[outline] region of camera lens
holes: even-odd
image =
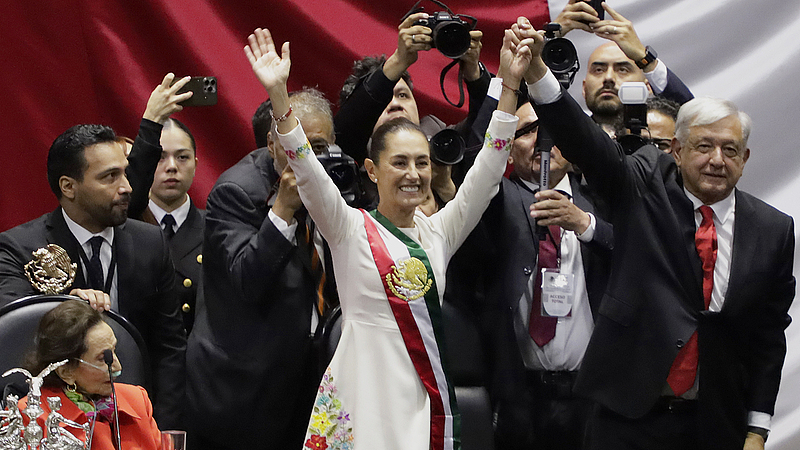
[[[448,21],[437,24],[432,33],[434,45],[441,53],[450,58],[455,59],[464,55],[469,49],[471,40],[468,28],[462,23],[454,21]]]
[[[542,51],[542,58],[544,63],[554,72],[565,72],[572,68],[577,60],[577,53],[573,44],[567,40],[562,38],[558,38],[546,42]]]
[[[347,164],[340,164],[332,166],[328,169],[328,173],[331,178],[339,190],[343,191],[349,190],[354,183],[354,172]]]
[[[456,130],[446,128],[435,134],[430,140],[431,158],[435,161],[441,164],[448,165],[456,164],[463,159],[464,149],[464,144],[463,140]]]

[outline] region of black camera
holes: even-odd
[[[455,59],[460,58],[469,50],[471,41],[470,32],[474,27],[477,21],[476,19],[469,16],[463,16],[473,20],[472,24],[468,23],[461,18],[462,16],[447,12],[440,11],[430,15],[428,19],[423,19],[414,24],[426,26],[431,29],[432,33],[431,35],[432,39],[431,47],[436,48],[444,55],[450,58]]]
[[[561,31],[561,25],[557,23],[549,23],[544,26],[545,32],[545,43],[542,49],[542,60],[565,88],[569,88],[574,80],[574,78],[580,67],[576,48],[568,39],[555,37],[555,33]]]
[[[447,165],[453,165],[458,163],[463,159],[465,148],[465,144],[463,139],[455,129],[445,128],[433,135],[429,140],[430,151],[432,160],[440,164]]]
[[[348,155],[344,154],[339,146],[333,144],[328,146],[327,150],[317,154],[317,159],[319,160],[347,203],[352,206],[358,206],[363,194],[358,167],[354,159]]]

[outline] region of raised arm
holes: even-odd
[[[128,212],[129,218],[140,219],[148,204],[149,192],[153,182],[156,169],[161,156],[162,148],[160,144],[160,139],[163,123],[172,114],[183,109],[178,103],[192,97],[192,92],[176,94],[191,78],[187,76],[173,83],[174,74],[168,73],[151,93],[140,126],[138,133],[128,158],[129,164],[126,174],[132,190]]]

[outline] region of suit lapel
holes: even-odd
[[[730,273],[728,281],[728,287],[723,304],[723,308],[729,307],[729,300],[737,297],[732,294],[738,291],[737,281],[744,279],[749,265],[748,258],[758,254],[757,249],[759,240],[758,227],[755,210],[745,197],[741,195],[738,188],[735,192],[734,230],[730,266]]]
[[[128,302],[123,294],[137,291],[132,289],[135,285],[134,251],[134,244],[132,236],[125,230],[126,222],[114,228],[114,248],[116,264],[117,278],[117,302],[119,311],[121,315],[126,316],[130,314]]]
[[[87,286],[86,282],[83,275],[83,262],[81,259],[81,252],[80,245],[77,240],[69,229],[63,216],[62,209],[59,207],[48,215],[46,222],[47,236],[46,238],[48,243],[57,244],[66,250],[72,262],[77,264],[77,271],[72,288],[83,288]]]
[[[518,200],[519,204],[514,206],[522,209],[522,213],[527,220],[529,231],[530,231],[535,248],[538,247],[538,237],[536,233],[536,221],[530,216],[530,205],[536,201],[533,190],[532,192],[519,177],[513,175],[510,179],[515,187],[518,194]]]
[[[681,279],[692,279],[693,283],[690,292],[696,294],[690,302],[692,306],[700,310],[704,309],[702,290],[702,263],[698,254],[695,242],[696,228],[693,205],[690,199],[685,194],[680,176],[676,174],[679,181],[674,189],[666,188],[670,203],[673,207],[677,221],[675,229],[679,234],[679,241],[683,244],[684,250],[683,254],[688,258],[687,264],[678,264],[677,271],[690,271],[689,277],[681,276]]]

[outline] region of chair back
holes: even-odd
[[[68,295],[37,295],[19,299],[0,308],[0,376],[10,369],[23,366],[25,357],[34,350],[34,340],[41,318],[48,312],[62,302],[68,300],[81,300],[80,298]],[[122,374],[116,381],[149,387],[150,371],[149,359],[143,339],[137,329],[126,319],[113,311],[105,312],[106,321],[112,328],[118,341],[116,351],[123,368]],[[8,392],[16,393],[21,397],[27,394],[27,384],[22,374],[16,373],[0,379],[0,386],[5,386],[2,401],[4,402]]]

